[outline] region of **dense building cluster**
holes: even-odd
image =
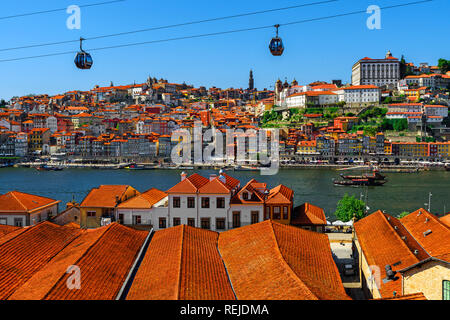
[[[170,83],[166,80],[149,77],[145,83],[120,86],[96,87],[89,91],[72,91],[56,96],[41,95],[14,97],[0,109],[0,158],[5,159],[33,159],[40,156],[47,156],[57,160],[126,160],[145,163],[171,162],[171,152],[179,142],[177,132],[187,130],[193,134],[195,125],[201,126],[200,139],[204,142],[221,140],[220,144],[235,152],[222,161],[235,164],[240,133],[236,132],[229,140],[226,136],[227,130],[257,132],[270,127],[270,122],[290,120],[289,124],[276,126],[280,131],[279,149],[281,157],[289,162],[314,161],[321,160],[335,162],[345,158],[360,161],[363,156],[396,157],[417,160],[424,157],[435,160],[449,157],[448,94],[450,75],[441,73],[440,69],[423,64],[419,67],[400,61],[389,52],[384,59],[362,58],[353,68],[353,82],[347,85],[338,80],[300,85],[295,79],[291,84],[277,80],[273,90],[255,90],[255,79],[251,70],[248,89],[228,89],[197,87],[184,84]],[[390,121],[405,121],[404,129],[420,133],[420,141],[383,139],[380,132],[365,132],[353,129],[364,124],[363,113],[372,108],[383,108],[388,110],[382,117]],[[245,154],[257,154],[264,151],[245,143]],[[213,138],[205,132],[213,128]]]

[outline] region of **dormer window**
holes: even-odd
[[[242,194],[243,198],[243,200],[249,200],[249,193],[247,192],[243,192],[243,196]]]

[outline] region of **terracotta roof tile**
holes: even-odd
[[[195,193],[203,186],[209,182],[209,179],[206,178],[198,174],[193,174],[177,184],[166,192],[169,193],[180,193],[184,194]]]
[[[69,290],[66,285],[69,275],[64,273],[52,289],[45,297],[46,300],[114,300],[117,296],[148,234],[146,231],[138,231],[115,223],[108,226],[95,243],[86,250],[80,249],[82,256],[73,264],[80,268],[81,272],[81,290]],[[61,255],[65,256],[67,251],[62,251]],[[77,250],[75,244],[72,249]],[[78,253],[73,251],[75,255]]]
[[[280,250],[284,258],[291,268],[297,275],[311,290],[320,300],[346,300],[350,299],[347,295],[343,286],[338,269],[334,262],[328,236],[318,233],[298,229],[294,227],[277,224],[272,224]]]
[[[238,299],[249,300],[316,300],[329,297],[334,294],[342,295],[341,287],[337,292],[331,293],[327,296],[322,292],[331,291],[329,286],[332,282],[337,288],[340,280],[336,269],[331,266],[332,261],[330,248],[324,236],[293,227],[288,227],[267,221],[261,223],[225,232],[219,236],[219,249],[225,263],[229,276]],[[311,279],[319,272],[323,274],[332,270],[328,277],[333,279],[327,286]],[[307,277],[305,271],[301,270],[303,264],[311,264],[307,270],[316,270]],[[312,250],[305,245],[312,246],[321,254],[315,259],[311,257]],[[307,261],[301,262],[296,261],[301,257],[306,258]],[[308,239],[307,241],[298,241]]]
[[[103,185],[99,187],[92,189],[86,197],[81,204],[81,207],[96,207],[113,208],[117,206],[116,197],[121,198],[129,187],[130,186],[124,185]]]
[[[43,267],[60,251],[80,234],[80,230],[62,227],[48,222],[43,222],[33,227],[27,228],[22,232],[0,245],[0,260],[2,267],[0,270],[0,300],[6,299]]]
[[[450,228],[443,223],[434,215],[424,209],[420,209],[411,213],[400,220],[417,242],[426,250],[429,255],[434,256],[450,253]]]
[[[132,300],[231,300],[235,298],[221,259],[217,249],[218,234],[210,231],[183,226],[159,231],[155,233],[140,267],[137,273],[127,299]]]
[[[306,203],[301,206],[295,209],[293,217],[291,221],[291,225],[327,225],[326,217],[323,209],[308,203]]]
[[[117,208],[126,209],[151,209],[154,205],[168,196],[168,194],[155,188],[153,188],[141,194],[122,203]]]
[[[13,212],[31,212],[39,208],[54,204],[61,202],[56,200],[44,197],[29,194],[16,191],[13,191],[0,196],[0,212],[4,213]]]
[[[369,265],[375,265],[380,267],[381,274],[380,275],[382,279],[386,278],[386,272],[384,266],[391,265],[394,271],[399,270],[416,263],[419,262],[419,258],[415,255],[396,231],[393,225],[390,224],[388,218],[392,220],[394,218],[384,214],[379,210],[354,224],[357,237]],[[381,281],[379,290],[382,297],[392,297],[394,291],[401,292],[401,275],[398,280],[386,282]]]
[[[19,227],[11,226],[7,225],[0,225],[0,238],[10,233],[22,229]]]

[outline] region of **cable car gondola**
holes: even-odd
[[[90,54],[86,52],[82,49],[82,41],[86,39],[80,38],[80,52],[78,52],[76,57],[75,58],[75,65],[80,69],[86,70],[91,68],[93,63],[93,60]]]
[[[274,26],[276,29],[276,37],[272,38],[271,42],[270,43],[269,48],[273,56],[280,56],[283,54],[284,50],[284,46],[282,40],[278,35],[279,24],[278,24]]]

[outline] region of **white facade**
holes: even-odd
[[[154,204],[152,208],[144,209],[130,209],[116,208],[116,218],[118,221],[120,216],[123,217],[122,223],[126,225],[153,225],[155,230],[159,230],[158,225],[159,217],[168,217],[168,197],[167,197],[157,202],[159,203]]]
[[[52,134],[58,131],[57,117],[51,116],[46,119],[46,127],[47,129],[48,127]]]
[[[21,227],[32,226],[44,221],[48,220],[52,216],[56,216],[58,213],[58,204],[44,208],[40,210],[34,211],[31,213],[15,213],[17,214],[0,212],[0,224]]]
[[[359,85],[372,85],[381,86],[390,85],[395,86],[401,77],[400,70],[400,61],[397,59],[392,57],[392,53],[388,52],[385,59],[375,59],[365,58],[358,61],[352,68],[352,83],[354,86]]]
[[[379,103],[381,98],[381,91],[378,87],[374,86],[354,86],[350,87],[344,88],[334,91],[338,94],[338,100],[339,102],[343,101],[349,104],[377,103]]]

